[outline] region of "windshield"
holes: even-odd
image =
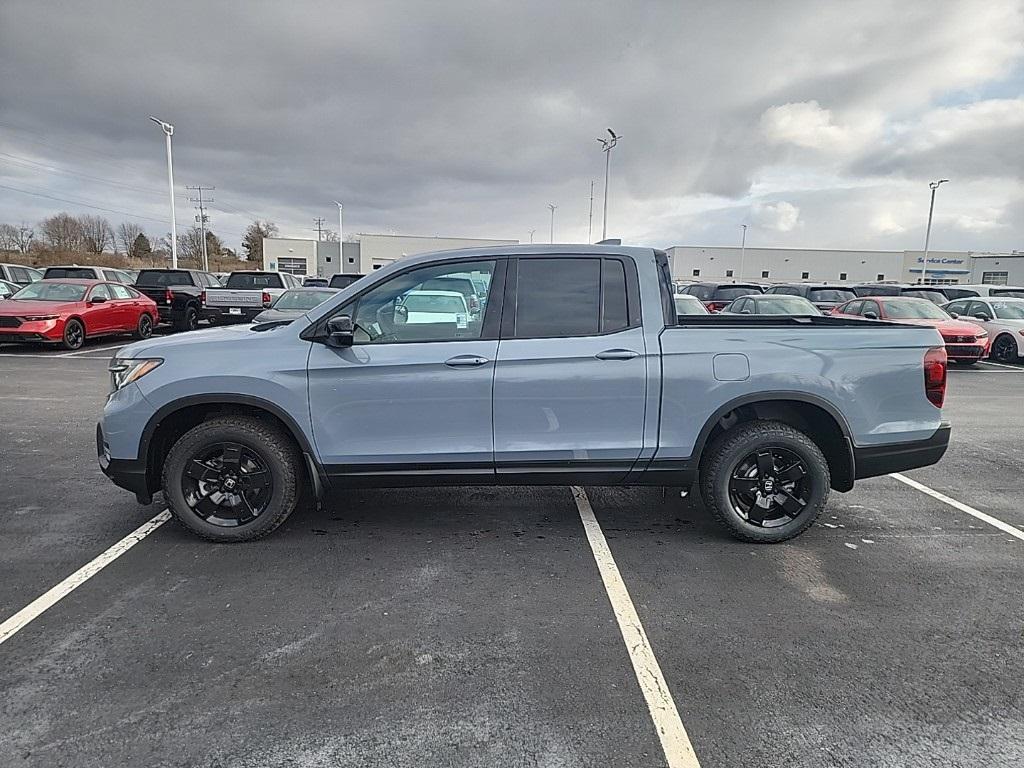
[[[89,286],[80,284],[48,281],[38,281],[22,288],[11,299],[65,302],[82,301]]]
[[[139,275],[135,284],[142,287],[164,287],[176,285],[193,285],[193,281],[190,273],[182,270],[142,270]]]
[[[674,296],[675,307],[677,315],[704,315],[709,313],[701,302],[694,297],[690,297],[679,295]]]
[[[739,297],[754,294],[762,293],[759,287],[747,285],[732,285],[728,286],[721,286],[714,290],[714,301],[730,301]]]
[[[926,299],[896,299],[883,301],[887,318],[894,319],[931,319],[940,320],[949,319],[949,315],[942,309]]]
[[[282,288],[283,286],[280,275],[273,273],[236,272],[229,276],[225,287],[229,289],[254,290],[269,288]]]
[[[96,279],[96,273],[94,269],[85,267],[50,267],[44,272],[45,279],[63,278],[86,279]]]
[[[803,297],[779,295],[773,295],[766,297],[757,297],[755,301],[756,313],[761,314],[806,315],[821,315],[820,311],[809,301]]]
[[[808,298],[813,302],[835,302],[839,303],[847,301],[856,297],[855,293],[852,289],[830,288],[811,288],[808,292]]]
[[[997,318],[1008,320],[1024,320],[1024,302],[992,301],[991,304]]]
[[[316,290],[289,290],[284,293],[273,303],[272,308],[279,310],[306,310],[314,308],[335,294],[335,291],[327,290],[320,291]]]
[[[456,295],[413,293],[407,296],[403,303],[404,307],[411,312],[438,313],[465,313],[467,310],[463,297]]]

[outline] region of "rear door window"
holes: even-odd
[[[129,300],[133,298],[131,291],[125,286],[121,284],[114,283],[109,285],[108,288],[112,293],[115,299],[124,300]]]
[[[113,297],[106,284],[101,284],[93,287],[89,295],[89,299],[91,300],[102,297],[108,299],[112,299]]]
[[[629,318],[625,270],[622,262],[616,259],[602,259],[601,288],[602,316],[601,331],[605,333],[624,329],[629,326]]]
[[[518,338],[544,338],[594,335],[600,332],[601,298],[601,258],[532,258],[519,260],[518,265],[516,312],[514,336]]]

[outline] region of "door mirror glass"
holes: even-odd
[[[876,320],[878,319],[878,314],[875,312],[871,310],[864,312],[863,316],[867,319]]]
[[[329,319],[327,323],[327,331],[328,335],[327,339],[329,346],[342,347],[352,346],[354,333],[354,324],[352,318],[347,315],[339,315]]]

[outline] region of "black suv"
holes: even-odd
[[[854,289],[848,286],[820,283],[792,283],[790,284],[777,284],[770,287],[766,290],[767,294],[799,296],[806,298],[818,308],[824,312],[830,311],[837,306],[857,297]]]
[[[893,296],[902,296],[927,299],[938,305],[946,304],[950,299],[939,287],[928,285],[917,285],[893,283],[865,283],[851,286],[858,297]]]
[[[764,289],[761,285],[754,283],[732,282],[698,282],[684,286],[678,293],[692,295],[702,301],[710,312],[718,313],[735,299],[746,295],[763,293]]]

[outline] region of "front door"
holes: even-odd
[[[381,482],[389,476],[424,474],[478,474],[493,477],[491,404],[494,367],[497,354],[504,261],[491,259],[453,262],[416,268],[397,274],[358,295],[334,314],[351,315],[355,325],[355,343],[349,348],[336,348],[317,343],[312,347],[308,365],[309,399],[314,435],[319,454],[330,475]],[[428,282],[450,277],[468,277],[482,294],[470,303],[460,292],[425,288]],[[490,300],[492,286],[499,292],[499,300]],[[472,310],[471,303],[487,310]]]
[[[113,297],[106,284],[97,284],[91,288],[87,297],[87,305],[83,315],[83,319],[87,335],[101,334],[110,332],[118,328],[119,309],[114,301]],[[102,301],[94,302],[98,298]]]
[[[522,257],[509,265],[505,312],[494,384],[494,436],[496,469],[499,475],[584,478],[615,483],[624,478],[642,450],[645,414],[647,353],[641,321],[635,266],[631,259],[590,257]]]

